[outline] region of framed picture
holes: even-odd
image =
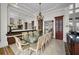
[[[14,25],[14,18],[10,18],[10,25]]]

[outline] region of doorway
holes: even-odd
[[[55,17],[55,38],[59,40],[63,40],[63,16],[57,16],[59,17]]]

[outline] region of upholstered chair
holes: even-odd
[[[22,39],[26,41],[26,42],[30,42],[29,37],[27,33],[22,33]]]
[[[21,41],[18,37],[14,36],[16,43],[17,48],[21,51],[28,49],[29,45],[29,43],[24,42],[26,41]]]
[[[31,54],[33,50],[37,55],[38,53],[38,51],[42,49],[41,48],[42,44],[41,44],[43,41],[43,36],[40,36],[38,39],[38,43],[37,41],[36,45],[32,46],[34,45],[30,46],[29,51],[30,55]]]
[[[33,43],[37,42],[38,38],[38,34],[36,33],[32,33],[32,31],[29,35],[30,44],[31,43]]]

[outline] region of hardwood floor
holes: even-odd
[[[0,48],[0,55],[14,55],[14,54],[11,48],[8,46],[9,47]]]

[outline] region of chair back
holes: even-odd
[[[22,39],[26,40],[26,42],[29,38],[28,34],[24,33],[22,35]]]
[[[46,34],[44,34],[43,37],[43,39],[41,43],[42,44],[41,48],[45,47],[46,38]]]
[[[38,31],[36,31],[34,32],[34,36],[40,37],[39,36],[39,35]]]
[[[40,36],[38,39],[37,46],[37,50],[41,49],[42,44],[43,40],[43,36]]]
[[[52,32],[50,32],[49,35],[50,41],[52,38]]]
[[[21,50],[22,50],[21,42],[19,38],[15,36],[14,37],[16,42],[16,46]]]
[[[49,40],[49,33],[47,33],[46,36],[46,40]]]

